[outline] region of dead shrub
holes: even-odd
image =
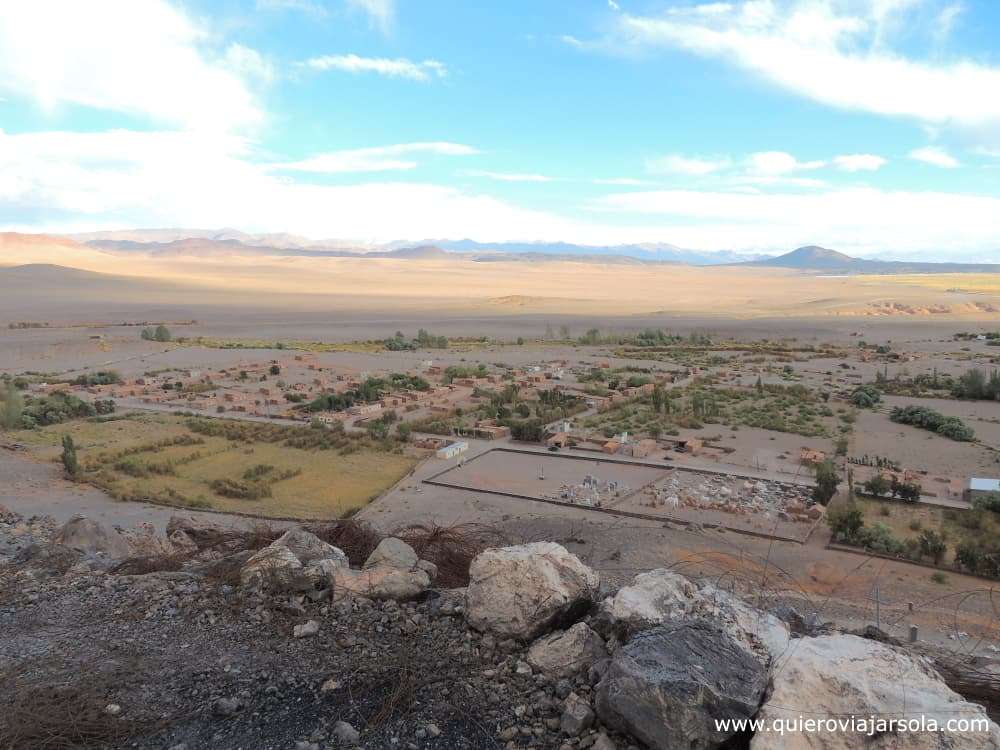
[[[9,677],[0,681],[0,748],[23,750],[76,750],[121,746],[130,740],[147,732],[153,726],[150,722],[126,716],[111,716],[105,709],[109,702],[105,684],[88,678],[72,684],[61,682],[48,682],[44,684]]]
[[[438,569],[436,584],[445,588],[456,588],[466,586],[469,581],[469,568],[474,558],[487,547],[502,546],[507,543],[503,534],[494,528],[479,524],[458,524],[447,526],[417,524],[400,529],[393,534],[411,546],[420,558],[434,563]]]
[[[345,519],[329,523],[306,525],[306,529],[324,541],[342,550],[348,558],[352,566],[361,567],[384,537],[370,525],[365,522],[352,519]]]
[[[185,562],[191,559],[194,553],[180,552],[172,552],[163,554],[144,556],[136,556],[122,560],[109,571],[114,574],[125,575],[144,575],[157,572],[181,570]]]

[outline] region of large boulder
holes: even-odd
[[[719,626],[707,621],[695,620],[658,626],[636,634],[630,642],[617,651],[597,688],[596,709],[605,725],[633,735],[655,750],[699,750],[716,747],[736,732],[719,728],[717,721],[748,719],[757,712],[767,684],[766,670],[757,655]]]
[[[751,750],[851,750],[862,747],[878,750],[939,750],[943,748],[982,750],[1000,748],[1000,728],[988,719],[982,706],[966,701],[943,682],[938,674],[921,659],[896,647],[849,635],[831,635],[798,639],[778,663],[773,676],[770,694],[758,717],[767,723],[780,719],[786,721],[803,716],[814,718],[840,718],[839,722],[814,732],[758,732],[750,743]],[[896,731],[875,727],[873,737],[866,733],[873,728],[860,723],[872,718],[923,721],[923,731]],[[979,731],[960,731],[946,728],[949,720],[984,721]],[[938,725],[936,732],[929,729],[930,721]],[[853,728],[849,720],[852,715],[858,718]]]
[[[548,542],[539,542],[517,546],[488,549],[477,556],[470,567],[470,579],[467,591],[466,614],[470,626],[481,631],[488,631],[503,637],[530,640],[563,623],[571,621],[591,604],[600,584],[597,574],[559,544]]]
[[[580,622],[566,630],[556,632],[538,639],[530,648],[527,655],[527,661],[534,669],[554,678],[567,678],[588,670],[591,665],[598,660],[607,658],[607,651],[603,639],[585,623]]]
[[[291,551],[304,566],[319,560],[332,560],[345,567],[349,565],[346,554],[338,548],[325,542],[315,535],[299,527],[292,527],[270,545],[272,547],[284,547]]]
[[[302,564],[292,551],[286,547],[272,545],[259,550],[246,561],[240,570],[241,583],[245,586],[255,585],[265,587],[284,586],[293,581],[303,568]]]
[[[772,663],[785,654],[791,644],[791,635],[787,624],[771,613],[752,607],[738,597],[711,584],[707,584],[700,587],[698,603],[693,612],[698,616],[721,624],[732,635],[745,643],[767,661]]]
[[[600,630],[608,630],[626,638],[633,633],[659,625],[701,619],[717,623],[757,653],[765,663],[777,658],[789,647],[790,635],[787,625],[775,616],[750,606],[734,595],[711,584],[703,584],[700,588],[683,576],[666,569],[658,569],[636,576],[630,584],[602,602],[598,621]]]
[[[698,588],[685,577],[667,569],[656,569],[636,576],[630,584],[621,588],[615,595],[604,600],[601,606],[601,618],[636,631],[681,619],[689,615],[697,604]]]
[[[408,601],[418,598],[426,592],[430,585],[431,579],[427,572],[418,568],[411,570],[382,566],[363,570],[354,570],[344,567],[339,567],[333,570],[330,579],[333,598],[343,595],[358,596],[380,600]]]
[[[53,541],[66,547],[81,552],[91,554],[99,553],[115,559],[129,557],[133,552],[127,539],[117,531],[81,515],[76,515],[66,522],[53,537]]]
[[[127,529],[123,534],[130,546],[134,556],[151,557],[174,554],[178,551],[168,539],[157,534],[153,524],[143,521],[138,521],[131,529]]]
[[[379,566],[384,566],[409,570],[415,568],[418,564],[419,560],[417,555],[411,546],[396,537],[387,537],[380,542],[367,559],[363,567],[367,569]]]

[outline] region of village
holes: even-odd
[[[1000,487],[990,442],[953,445],[939,437],[929,449],[912,440],[906,453],[892,452],[864,423],[887,418],[865,400],[876,391],[880,407],[928,376],[951,385],[968,363],[994,361],[986,336],[971,339],[980,355],[939,354],[946,340],[928,350],[851,342],[801,345],[793,341],[744,342],[706,337],[648,347],[647,332],[612,345],[508,344],[480,349],[429,349],[359,355],[276,349],[225,351],[225,365],[211,365],[211,350],[172,345],[165,353],[171,363],[140,370],[155,358],[132,358],[126,370],[91,368],[51,382],[33,376],[25,384],[28,399],[66,393],[90,404],[113,404],[116,411],[308,426],[392,441],[415,461],[432,461],[415,471],[430,483],[585,508],[621,517],[667,518],[676,522],[804,543],[825,521],[825,507],[810,496],[818,466],[836,466],[850,495],[858,495],[871,524],[907,514],[904,506],[886,508],[884,501],[899,487],[939,513],[965,512]],[[203,366],[185,364],[185,353],[196,354]],[[321,498],[307,507],[321,514]],[[976,426],[994,432],[993,422]],[[936,518],[937,526],[956,525]]]

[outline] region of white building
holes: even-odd
[[[969,479],[968,485],[965,494],[965,500],[971,503],[978,498],[988,494],[1000,492],[1000,479],[992,478],[978,478],[974,477]]]
[[[436,451],[436,457],[440,459],[448,459],[453,458],[467,451],[469,447],[468,443],[464,441],[457,441],[441,448]]]

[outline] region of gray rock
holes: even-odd
[[[337,742],[344,745],[355,745],[360,739],[360,734],[350,723],[340,720],[333,725],[332,733]]]
[[[558,678],[571,676],[588,670],[591,664],[603,658],[607,658],[607,652],[603,639],[585,623],[581,622],[574,625],[566,631],[559,631],[539,639],[530,648],[527,655],[527,661],[532,667],[550,677]]]
[[[213,702],[213,711],[217,716],[228,717],[234,715],[240,710],[241,706],[240,701],[235,698],[220,697]]]
[[[412,547],[396,537],[387,537],[381,541],[365,562],[363,567],[367,569],[379,566],[384,566],[409,570],[417,566],[418,562],[418,557]]]
[[[438,567],[432,562],[425,560],[419,560],[417,563],[417,568],[426,572],[432,581],[436,580],[438,573]]]
[[[767,683],[766,670],[758,655],[726,630],[710,622],[696,620],[659,626],[639,633],[615,654],[606,674],[597,687],[596,711],[607,726],[633,735],[656,750],[685,750],[716,747],[732,735],[716,729],[716,720],[749,718],[757,712]]]
[[[591,745],[592,750],[617,750],[617,746],[615,742],[609,738],[607,734],[600,732],[597,736],[592,746]]]
[[[60,529],[53,538],[54,542],[77,551],[90,554],[101,553],[116,559],[128,557],[131,553],[131,548],[126,538],[114,529],[109,529],[101,524],[82,515],[76,515],[66,522]]]
[[[560,719],[560,728],[562,732],[571,737],[577,737],[592,726],[595,719],[594,711],[586,701],[572,692],[565,701],[564,710]]]

